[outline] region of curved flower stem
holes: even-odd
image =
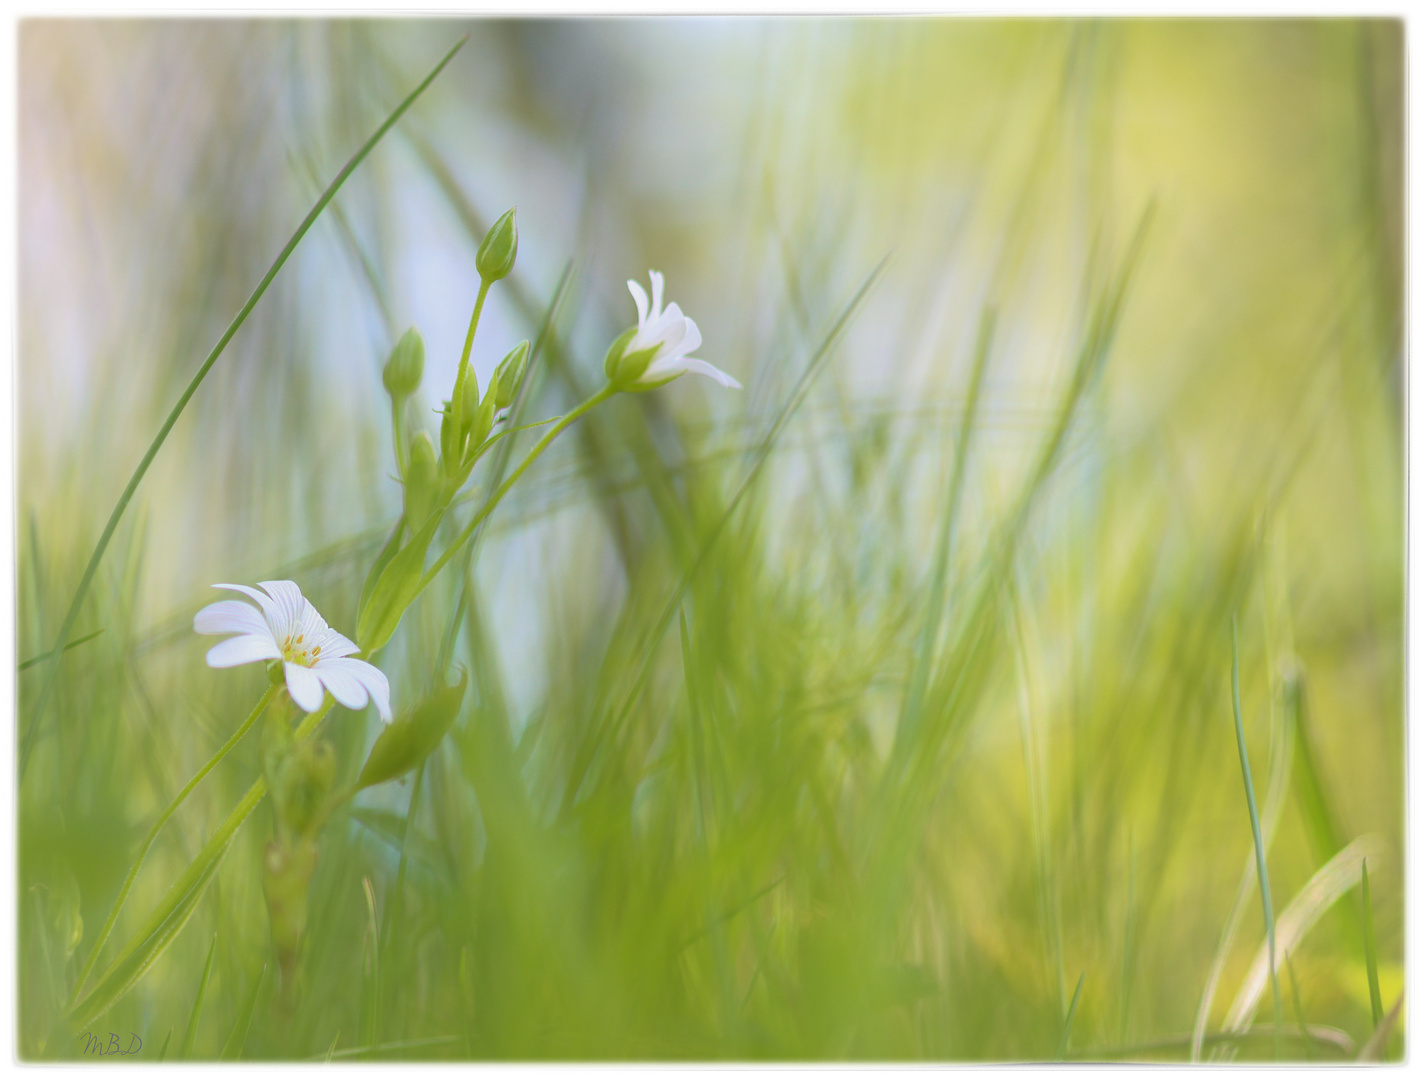
[[[469,363],[472,347],[477,327],[486,297],[491,285],[489,281],[481,279],[481,283],[467,333],[457,374],[462,374]]]
[[[97,996],[110,976],[144,944],[185,901],[193,887],[210,879],[215,863],[220,862],[237,830],[259,803],[267,791],[266,778],[259,777],[203,848],[171,887],[143,925],[130,939],[99,981],[99,988],[90,994],[90,999]],[[334,705],[335,701],[328,692],[321,707],[308,715],[293,733],[293,738],[298,741],[311,734]],[[97,1014],[87,999],[69,1010],[69,1020],[83,1022]],[[122,994],[125,986],[100,1006],[100,1011]]]
[[[156,819],[145,838],[121,888],[110,913],[100,932],[75,984],[71,1004],[77,1000],[91,971],[111,932],[149,850],[163,827],[189,795],[213,768],[232,750],[263,713],[281,689],[281,685],[273,685],[268,688],[247,718],[206,764],[199,770]]]
[[[464,335],[464,351],[459,358],[459,368],[455,375],[455,386],[459,387],[459,380],[465,377],[465,372],[469,366],[469,354],[474,348],[474,332],[479,329],[479,316],[483,311],[483,297],[488,296],[492,282],[487,282],[481,278],[479,282],[479,294],[474,303],[474,314],[469,315],[469,332]]]
[[[515,483],[561,432],[597,405],[615,395],[619,391],[609,383],[557,421],[545,434],[502,484],[471,519],[455,541],[451,543],[421,578],[415,596],[423,591],[463,544],[469,540],[478,526],[492,511]]]
[[[392,398],[392,431],[397,468],[403,483],[407,475],[406,446],[404,418],[406,399],[402,398]]]

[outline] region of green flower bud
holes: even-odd
[[[530,344],[526,339],[513,349],[499,364],[494,376],[494,388],[496,408],[500,409],[505,408],[512,404],[525,373],[530,352]]]
[[[462,448],[463,444],[461,427],[457,420],[452,402],[445,401],[440,433],[441,455],[446,474],[452,477],[458,473],[462,462]]]
[[[424,361],[424,344],[417,330],[411,326],[395,345],[383,369],[383,380],[385,388],[392,398],[398,400],[409,396],[417,390],[422,380]]]
[[[412,532],[417,532],[427,519],[433,508],[438,480],[438,468],[436,452],[429,434],[422,430],[411,441],[406,471],[404,496],[405,520]]]
[[[454,412],[461,432],[468,433],[479,406],[479,386],[472,364],[466,364],[457,379],[454,394]]]
[[[476,257],[476,267],[484,282],[494,282],[507,276],[513,268],[517,252],[517,230],[515,218],[515,209],[510,209],[493,224],[481,244]]]
[[[655,356],[658,346],[654,346],[631,353],[624,352],[628,345],[636,334],[637,328],[633,327],[626,330],[613,341],[606,354],[604,364],[605,373],[610,382],[621,388],[625,388],[634,382],[644,374]]]

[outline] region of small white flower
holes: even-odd
[[[662,304],[664,284],[662,274],[650,270],[652,293],[650,306],[645,292],[638,282],[631,280],[627,282],[638,311],[638,329],[625,348],[623,354],[631,354],[656,347],[656,351],[648,367],[632,385],[646,387],[661,385],[687,372],[703,375],[728,388],[740,389],[741,385],[732,377],[707,362],[689,356],[703,341],[694,320],[684,316],[676,303],[670,303],[663,311]]]
[[[349,657],[360,650],[357,645],[329,627],[293,581],[259,582],[265,593],[242,585],[218,584],[212,587],[238,591],[259,603],[260,610],[237,600],[218,601],[204,608],[194,616],[194,630],[201,634],[238,634],[210,649],[206,657],[209,667],[226,668],[260,660],[282,660],[287,688],[293,701],[309,713],[319,708],[326,689],[345,707],[358,710],[373,700],[383,721],[390,722],[389,685],[386,676],[370,663]]]

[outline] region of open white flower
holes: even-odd
[[[330,627],[292,581],[259,582],[264,592],[241,585],[217,584],[212,587],[241,592],[257,602],[261,610],[236,600],[219,601],[202,609],[194,617],[194,630],[201,634],[238,634],[213,647],[206,655],[207,665],[220,669],[262,660],[282,660],[287,688],[293,701],[309,713],[319,708],[328,689],[336,700],[350,709],[360,709],[373,700],[383,721],[391,722],[387,676],[371,664],[351,657],[360,648]]]
[[[631,280],[627,282],[638,311],[638,325],[635,333],[622,351],[625,356],[656,348],[651,361],[639,377],[632,381],[631,386],[639,389],[659,386],[687,372],[703,375],[728,388],[740,389],[741,385],[734,378],[708,363],[689,356],[703,342],[695,321],[683,315],[675,301],[662,308],[664,284],[662,274],[650,270],[652,293],[650,305],[646,293],[638,282]]]

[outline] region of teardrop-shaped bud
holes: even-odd
[[[489,283],[505,278],[511,271],[516,260],[518,238],[515,217],[515,208],[511,208],[497,220],[489,230],[479,248],[476,258],[476,267],[482,279]]]
[[[418,532],[433,509],[438,481],[438,466],[436,452],[429,434],[422,430],[411,441],[404,485],[405,520],[412,532]]]
[[[495,408],[502,409],[512,404],[525,373],[530,352],[530,343],[525,339],[505,356],[497,367],[494,377]]]
[[[399,400],[409,396],[418,389],[422,379],[424,363],[424,343],[418,331],[411,326],[395,345],[383,369],[383,381],[385,388],[392,398]]]

